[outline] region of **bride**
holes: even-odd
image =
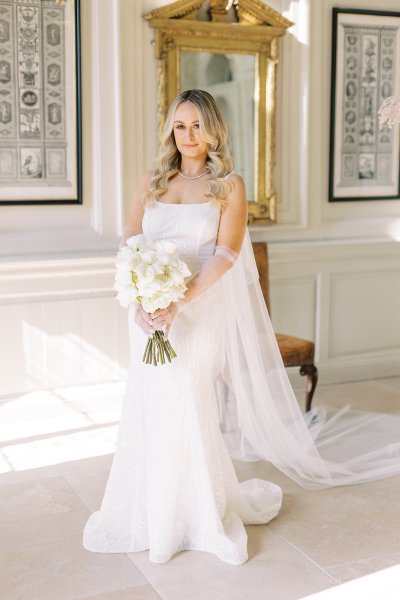
[[[181,93],[171,104],[165,125],[161,151],[153,171],[144,174],[133,196],[132,207],[121,243],[134,234],[143,233],[150,244],[163,238],[177,242],[181,259],[186,262],[192,274],[183,299],[149,315],[138,303],[129,307],[128,320],[131,349],[131,362],[122,408],[116,450],[100,509],[90,516],[84,528],[83,547],[94,552],[134,552],[148,550],[151,562],[166,562],[180,550],[210,551],[229,564],[238,565],[248,560],[246,524],[264,524],[278,515],[283,497],[279,486],[256,477],[239,483],[231,458],[269,461],[301,485],[314,488],[360,483],[400,473],[400,441],[395,416],[353,413],[347,406],[333,416],[321,409],[302,415],[285,371],[260,288],[247,225],[247,202],[244,180],[233,172],[224,121],[211,94],[201,90],[191,90]],[[156,368],[141,361],[148,336],[162,329],[178,355],[172,362]]]

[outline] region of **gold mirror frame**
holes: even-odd
[[[181,92],[180,85],[181,52],[205,52],[212,53],[249,54],[255,56],[255,83],[254,96],[256,103],[254,130],[254,183],[255,197],[249,200],[249,223],[260,224],[268,224],[276,221],[277,194],[274,185],[276,97],[276,82],[278,59],[278,41],[293,24],[277,12],[259,0],[209,0],[208,5],[202,0],[180,0],[147,13],[143,16],[155,30],[155,47],[157,63],[158,103],[158,135],[160,140],[167,112],[172,100]]]

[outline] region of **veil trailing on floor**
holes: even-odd
[[[231,457],[242,460],[264,460],[270,462],[303,487],[315,488],[355,484],[379,479],[400,473],[400,415],[354,412],[348,405],[332,414],[325,408],[315,409],[303,415],[287,375],[279,350],[263,296],[248,230],[237,262],[221,279],[226,300],[225,342],[222,371],[215,381],[220,415],[220,426]]]

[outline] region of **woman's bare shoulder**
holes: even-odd
[[[152,170],[146,170],[141,176],[137,182],[135,187],[133,191],[131,202],[132,210],[136,210],[139,209],[143,212],[144,206],[144,199],[150,190],[150,186],[152,177]]]
[[[151,169],[147,169],[149,170],[144,171],[139,181],[139,185],[143,186],[144,187],[149,188],[151,180],[153,175],[153,171]]]
[[[246,203],[246,192],[244,179],[240,174],[233,173],[229,176],[228,181],[232,184],[231,189],[227,197],[228,205],[238,205]]]
[[[135,189],[134,196],[134,197],[139,198],[140,198],[150,190],[150,187],[152,176],[153,175],[151,170],[146,170],[141,176],[137,182]]]
[[[236,173],[231,173],[227,176],[227,180],[231,182],[236,186],[240,187],[244,187],[244,180],[242,176]]]

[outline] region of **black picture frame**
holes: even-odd
[[[331,74],[329,164],[329,202],[400,200],[400,136],[397,128],[390,129],[388,124],[379,129],[378,110],[385,97],[398,94],[400,87],[400,12],[343,8],[335,6],[332,10],[332,41]]]
[[[42,80],[47,75],[47,84],[51,84],[50,75],[52,68],[54,85],[48,94],[57,99],[57,87],[64,86],[64,104],[55,100],[51,109],[52,102],[48,97],[46,107],[43,98],[45,85],[39,87],[43,106],[36,111],[44,132],[46,115],[50,115],[50,110],[55,110],[55,120],[47,119],[48,130],[54,123],[55,129],[61,122],[62,110],[65,116],[63,130],[67,133],[59,147],[54,143],[43,139],[44,134],[30,144],[38,151],[39,161],[39,178],[34,171],[29,185],[29,174],[22,186],[17,178],[4,176],[1,172],[1,153],[7,149],[0,137],[0,205],[16,206],[37,205],[55,205],[82,204],[82,103],[81,80],[81,33],[80,0],[68,0],[64,3],[47,3],[40,6],[25,7],[37,21],[38,34],[41,41],[53,35],[54,50],[47,53],[49,58],[40,62]],[[24,20],[24,14],[17,13],[18,3],[8,0],[4,3],[0,0],[0,7],[7,5],[10,11],[15,11],[9,15],[13,20],[9,27],[10,46],[16,48],[17,42],[15,38],[17,34],[16,19]],[[23,144],[29,145],[29,138],[24,141],[16,136],[14,147],[10,148],[16,157],[17,172],[22,174]],[[14,83],[14,95],[21,104],[22,100],[21,94],[30,90],[21,90],[20,77],[16,76]],[[52,157],[55,169],[50,180],[50,159],[48,167],[49,178],[45,180],[46,162],[46,151]],[[32,27],[29,22],[30,13],[25,13],[26,27]],[[28,81],[34,81],[35,74],[27,74]],[[36,10],[43,11],[47,9],[48,15],[32,12]],[[63,56],[60,60],[60,66],[57,65],[57,57]],[[72,78],[72,82],[67,76],[67,72]],[[21,120],[22,109],[18,114]],[[9,189],[13,192],[6,196]],[[60,22],[61,14],[65,18]],[[40,175],[45,179],[40,182]],[[30,192],[34,197],[28,198]],[[70,39],[66,40],[69,32]],[[42,181],[46,183],[41,186]]]

